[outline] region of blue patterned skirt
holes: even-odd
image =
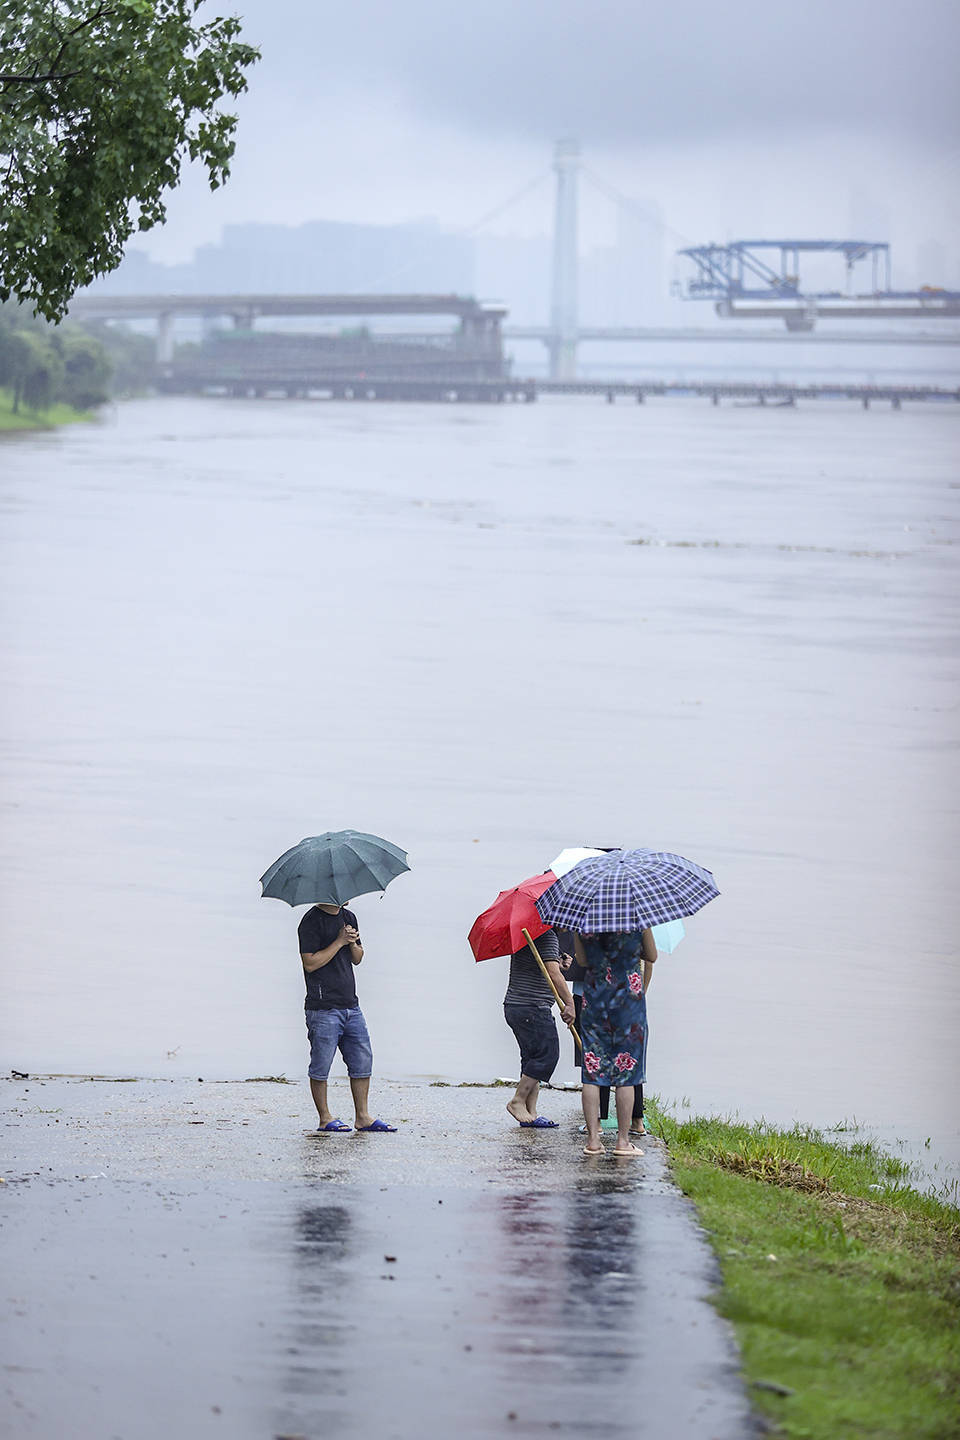
[[[631,1086],[645,1083],[648,1030],[645,994],[635,992],[639,967],[631,974],[613,975],[610,969],[590,969],[585,979],[580,1029],[583,1046],[582,1061],[582,1082],[601,1086]]]

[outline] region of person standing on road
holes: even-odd
[[[600,1120],[600,1086],[615,1088],[618,1136],[614,1154],[622,1157],[644,1154],[630,1139],[635,1086],[644,1084],[647,1041],[646,995],[657,956],[656,944],[650,929],[637,932],[612,932],[581,937],[586,971],[581,1015],[582,1063],[582,1103],[587,1132],[586,1155],[603,1154]]]
[[[347,1066],[354,1107],[356,1130],[369,1133],[394,1132],[397,1128],[371,1116],[368,1106],[373,1057],[368,1029],[358,1001],[354,973],[364,954],[354,912],[334,904],[317,904],[305,914],[298,927],[299,948],[306,984],[305,1014],[310,1047],[309,1080],[321,1132],[346,1133],[353,1128],[332,1114],[328,1106],[327,1081],[338,1048]]]
[[[557,1122],[537,1115],[537,1107],[540,1085],[550,1080],[559,1060],[560,1045],[552,1010],[555,1001],[550,985],[528,947],[524,947],[511,956],[509,983],[504,998],[504,1016],[519,1045],[521,1075],[515,1094],[505,1107],[522,1128],[557,1128]],[[560,952],[556,933],[551,929],[534,942],[563,1004],[560,1017],[569,1025],[574,1017],[573,998],[559,967]]]
[[[573,931],[557,931],[561,949],[560,965],[573,995],[575,1010],[575,1024],[579,1034],[581,1026],[585,970],[583,963],[584,953],[581,939]],[[642,1082],[634,1085],[634,1098],[631,1117],[630,1134],[642,1136],[647,1133],[644,1122],[644,1088]],[[608,1120],[611,1087],[602,1084],[599,1088],[600,1115],[601,1123]],[[576,1042],[571,1035],[573,1045],[575,1066],[581,1065],[581,1055]],[[652,977],[652,968],[645,965],[644,974]],[[585,1122],[580,1128],[582,1133],[588,1132]],[[649,986],[649,977],[645,982],[645,993]]]

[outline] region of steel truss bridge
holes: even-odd
[[[688,282],[682,298],[714,300],[718,314],[724,317],[782,319],[789,331],[811,332],[819,319],[884,318],[937,320],[960,317],[960,292],[929,285],[912,291],[891,288],[890,244],[856,239],[753,239],[685,248],[677,251],[695,264],[696,274]],[[844,263],[846,284],[843,290],[806,290],[801,288],[801,255],[813,254],[841,257]],[[871,267],[871,288],[861,292],[854,291],[853,269],[865,260]],[[779,266],[765,257],[771,252],[779,252]]]

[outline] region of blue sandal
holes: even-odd
[[[325,1125],[318,1125],[318,1133],[325,1133],[330,1132],[335,1133],[347,1133],[352,1131],[352,1127],[336,1117]]]
[[[368,1133],[372,1132],[379,1133],[396,1133],[397,1128],[389,1125],[380,1119],[376,1119],[369,1126],[357,1127],[358,1133]]]
[[[541,1129],[548,1128],[559,1128],[558,1122],[552,1121],[542,1116],[538,1116],[533,1121],[519,1122],[521,1128],[537,1128]]]

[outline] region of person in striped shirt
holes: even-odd
[[[560,1050],[558,1034],[552,1012],[554,997],[549,984],[528,947],[525,945],[511,956],[509,983],[504,998],[504,1016],[519,1045],[521,1075],[515,1094],[506,1107],[510,1115],[524,1128],[557,1128],[557,1123],[537,1114],[537,1107],[540,1085],[550,1080],[559,1060]],[[573,998],[561,971],[559,946],[556,933],[551,929],[534,942],[563,1004],[560,1017],[569,1025],[573,1022],[575,1012]]]

